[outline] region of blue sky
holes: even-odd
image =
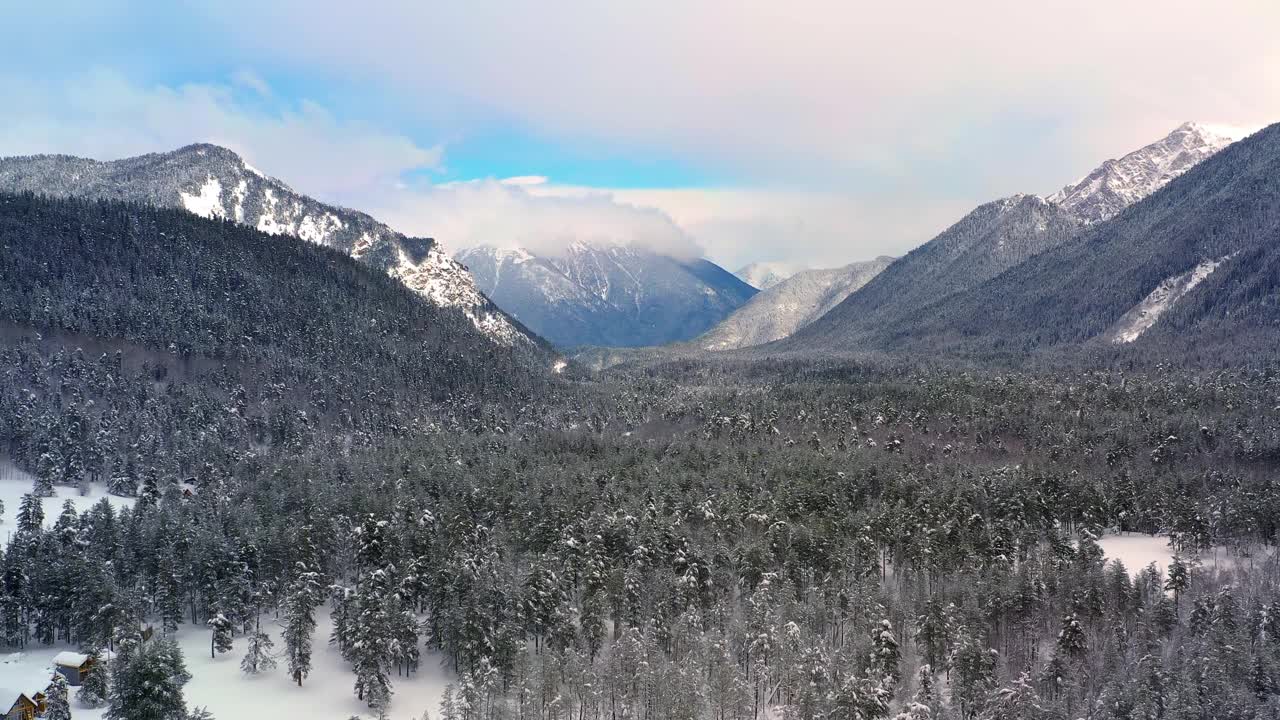
[[[433,234],[453,248],[480,242],[546,244],[581,238],[684,246],[731,266],[758,259],[829,265],[911,249],[981,202],[1016,192],[1048,193],[1105,160],[1158,138],[1186,119],[1257,127],[1280,116],[1279,44],[1280,6],[1269,0],[1229,0],[1211,15],[1189,0],[1137,0],[1117,5],[991,0],[892,7],[864,2],[723,0],[422,3],[244,2],[159,3],[127,0],[10,4],[0,33],[0,154],[65,152],[103,158],[171,148],[194,141],[223,142],[305,192],[370,211],[411,232]],[[515,175],[545,178],[539,185],[498,183]]]

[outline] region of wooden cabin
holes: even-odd
[[[55,671],[64,676],[70,686],[81,686],[93,663],[93,658],[85,654],[68,651],[64,651],[55,656],[53,662]]]
[[[44,688],[37,690],[33,689],[21,690],[0,688],[0,707],[5,707],[5,703],[9,703],[6,712],[0,716],[1,720],[33,720],[38,715],[42,715],[47,709],[46,684]]]

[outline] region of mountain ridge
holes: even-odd
[[[459,307],[481,331],[498,343],[535,342],[524,329],[513,323],[481,292],[463,267],[446,254],[434,239],[406,236],[360,211],[329,204],[300,193],[282,181],[258,170],[231,149],[208,143],[196,143],[171,151],[103,161],[67,155],[37,155],[0,158],[0,191],[33,192],[52,196],[135,201],[162,207],[177,207],[207,218],[220,219],[252,227],[268,234],[288,236],[337,249],[388,273],[439,307]]]
[[[1204,352],[1194,345],[1196,335],[1219,335],[1225,326],[1270,343],[1280,336],[1275,320],[1280,293],[1275,272],[1280,262],[1280,140],[1279,123],[1229,145],[1107,221],[1094,223],[1066,242],[968,290],[937,301],[897,324],[851,334],[830,315],[792,337],[815,348],[839,348],[856,336],[861,346],[895,351],[1026,352],[1054,347],[1164,344]],[[1124,325],[1140,317],[1143,303],[1159,307],[1159,314],[1145,327]]]

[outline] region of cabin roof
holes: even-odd
[[[5,713],[12,709],[24,697],[30,705],[36,704],[33,698],[35,691],[24,691],[11,687],[0,687],[0,713]]]
[[[54,664],[59,666],[80,668],[90,659],[90,655],[69,651],[65,651],[57,654],[53,659]]]

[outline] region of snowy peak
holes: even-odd
[[[1048,200],[1061,206],[1088,225],[1111,218],[1127,207],[1148,196],[1211,155],[1249,133],[1243,129],[1188,122],[1181,125],[1164,138],[1117,159],[1108,160],[1085,177],[1050,196]]]
[[[759,290],[766,290],[780,283],[806,268],[792,263],[780,262],[755,262],[742,267],[733,274],[738,278]]]
[[[0,159],[0,190],[37,192],[50,195],[129,200],[154,205],[181,208],[203,217],[237,222],[273,235],[284,235],[340,250],[391,275],[437,306],[459,308],[486,336],[503,345],[531,341],[481,293],[471,275],[431,239],[407,237],[363,213],[323,203],[293,190],[287,184],[253,167],[231,149],[205,143],[189,145],[167,153],[157,153],[107,162],[64,156],[33,156]]]
[[[507,312],[551,342],[564,347],[592,345],[613,347],[655,345],[690,339],[710,328],[754,295],[756,290],[713,263],[672,257],[637,246],[577,242],[551,255],[522,248],[475,247],[460,252],[456,257],[470,269],[483,291]]]

